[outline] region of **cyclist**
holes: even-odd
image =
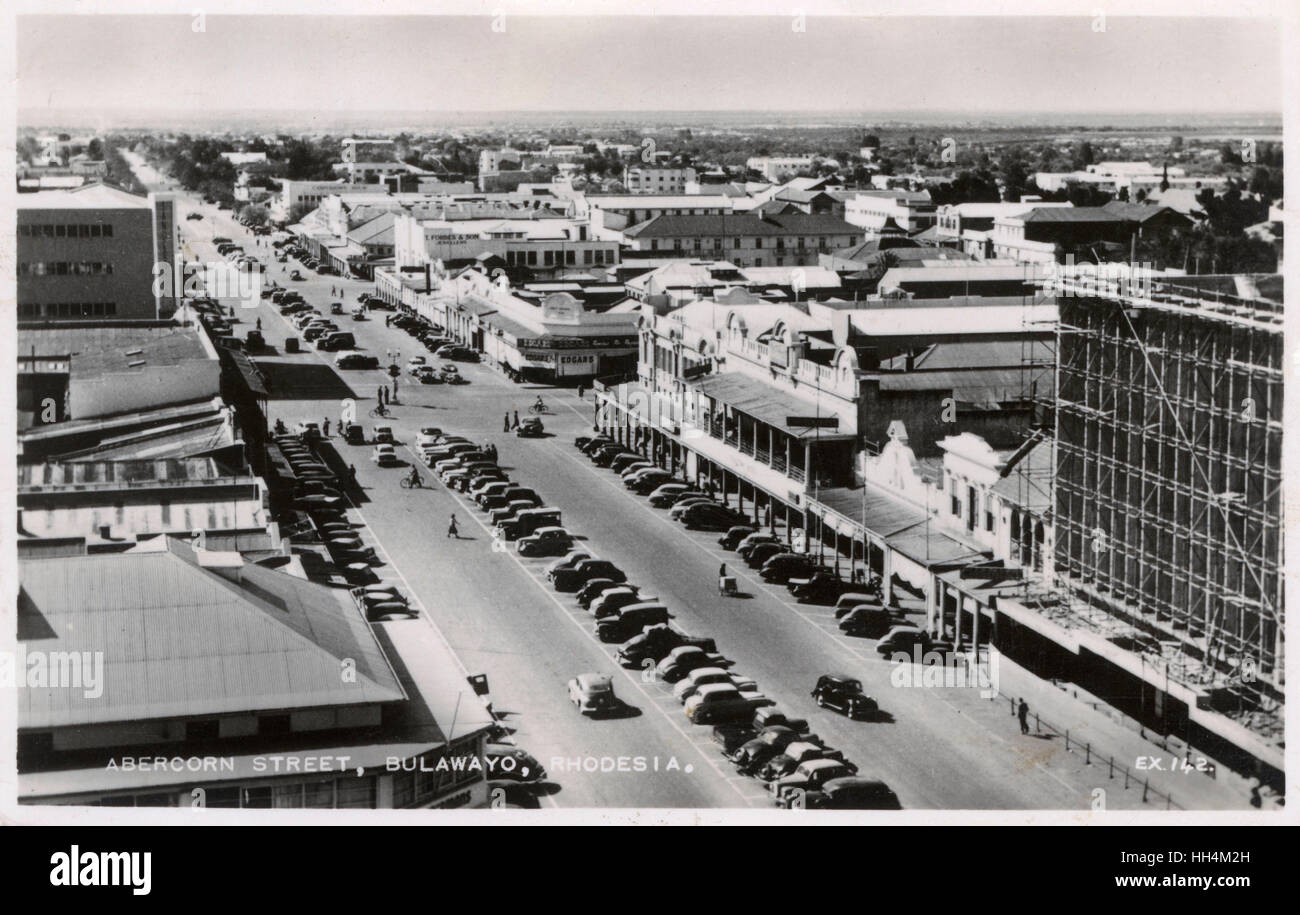
[[[534,405],[534,412],[539,413],[544,413],[546,409],[543,399],[539,394]]]
[[[422,482],[421,477],[417,469],[412,465],[408,479],[409,479],[411,488],[422,488]]]

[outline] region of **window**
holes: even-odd
[[[350,808],[373,809],[375,805],[376,785],[375,776],[363,776],[337,780],[337,808]]]
[[[242,808],[264,809],[272,808],[272,785],[246,788],[242,789]]]
[[[208,808],[239,808],[241,793],[239,787],[226,787],[216,788],[204,788],[204,806]]]

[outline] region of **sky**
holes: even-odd
[[[1188,112],[1281,111],[1283,94],[1280,29],[1266,19],[1108,17],[1102,32],[1089,17],[807,18],[801,33],[792,17],[521,17],[481,17],[206,16],[199,32],[191,15],[83,16],[19,16],[17,23],[17,103],[20,108],[243,110],[270,109],[481,111],[852,110]]]

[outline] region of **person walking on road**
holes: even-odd
[[[382,386],[377,387],[376,396],[377,403],[382,405],[383,401],[383,390]]]
[[[330,421],[328,417],[323,419],[322,428],[323,436],[327,438],[330,436]]]
[[[1019,719],[1020,729],[1022,734],[1028,734],[1029,730],[1028,723],[1028,718],[1029,708],[1023,697],[1018,701],[1017,714]]]
[[[260,317],[256,321],[256,329],[260,332],[262,328],[262,323]]]
[[[513,423],[511,428],[516,430],[520,427],[519,415],[516,409],[513,416]]]
[[[584,391],[584,387],[581,383],[577,385],[577,395],[580,400],[584,399],[583,398]]]
[[[503,431],[510,431],[510,416],[508,411],[504,414],[503,421]]]
[[[392,315],[385,315],[385,326],[390,328],[391,324]]]
[[[447,534],[447,537],[453,537],[459,540],[460,538],[458,530],[458,524],[455,513],[452,513]]]
[[[357,484],[356,475],[356,470],[355,465],[349,465],[349,469],[348,473],[351,486],[355,488]]]
[[[398,394],[399,379],[394,376],[392,386],[392,394],[393,398],[396,398]]]

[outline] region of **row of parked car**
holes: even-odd
[[[281,315],[286,317],[304,342],[314,344],[320,351],[345,351],[355,349],[356,343],[354,335],[348,331],[342,331],[334,321],[306,302],[300,293],[290,290],[276,289],[271,291],[269,298],[278,308]]]
[[[408,314],[399,314],[392,319],[392,325],[400,328],[419,341],[431,353],[445,359],[468,362],[479,362],[479,356],[477,352],[462,345],[446,336],[443,328],[418,315]]]
[[[321,437],[316,423],[301,422],[296,433],[279,433],[274,436],[276,446],[289,464],[293,475],[293,507],[307,516],[320,540],[326,547],[333,563],[353,586],[364,588],[378,582],[372,567],[379,561],[372,547],[366,546],[346,516],[344,499],[339,487],[339,478],[327,465],[316,450]],[[405,600],[383,600],[376,596],[366,604],[369,619],[377,621],[415,615],[409,606],[402,609],[391,605]],[[391,589],[380,589],[373,594],[390,593]]]

